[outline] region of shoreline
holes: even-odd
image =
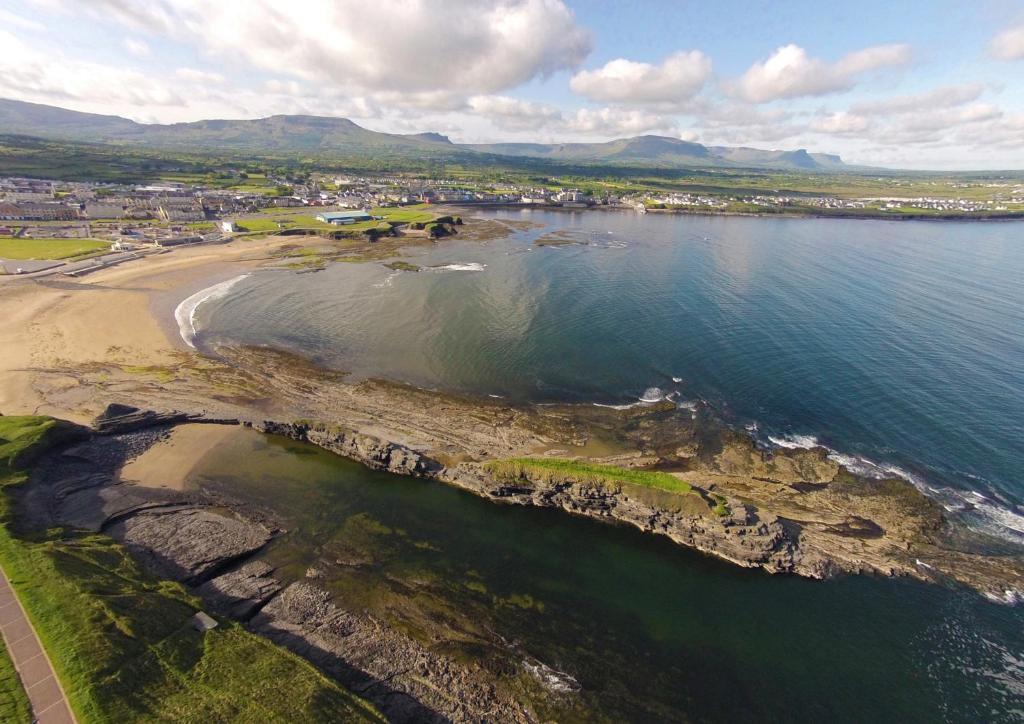
[[[91,420],[110,402],[253,422],[310,420],[304,438],[319,421],[414,452],[440,465],[446,481],[495,500],[580,510],[580,498],[554,499],[541,485],[507,486],[482,473],[487,460],[532,456],[586,457],[595,461],[634,468],[665,466],[702,489],[724,496],[738,513],[750,507],[754,518],[739,516],[747,523],[769,521],[763,535],[788,535],[808,564],[796,560],[775,568],[822,577],[827,573],[870,571],[933,580],[948,577],[994,596],[1024,590],[1024,564],[945,548],[936,534],[954,525],[909,482],[857,477],[829,458],[824,448],[764,451],[747,435],[725,428],[703,409],[698,416],[665,404],[618,410],[583,404],[521,405],[434,392],[379,380],[345,381],[344,376],[288,354],[261,348],[223,348],[208,356],[186,348],[170,322],[157,314],[213,278],[231,278],[280,261],[273,253],[293,243],[289,237],[239,241],[211,249],[188,250],[101,271],[84,282],[53,284],[23,280],[15,296],[43,314],[35,325],[54,324],[55,338],[16,329],[19,318],[0,324],[0,342],[9,341],[0,357],[0,411],[7,413],[45,413],[79,422]],[[681,532],[676,541],[730,558],[718,545],[730,535],[714,518],[699,514],[692,523],[716,524],[715,540],[697,545]],[[885,531],[881,539],[850,536],[846,528],[851,520],[870,520]],[[643,443],[627,442],[622,430],[639,424],[647,429]],[[905,519],[883,509],[895,501],[906,506]],[[820,487],[801,491],[794,485],[809,483]],[[595,440],[603,441],[597,457],[592,454]],[[848,500],[848,488],[862,497]]]
[[[971,216],[952,214],[908,214],[880,215],[851,213],[847,214],[780,212],[751,212],[648,208],[644,213],[714,217],[784,218],[789,219],[840,219],[878,221],[929,221],[946,223],[959,221],[970,222],[1009,222],[1024,221],[1024,212],[1009,212],[984,216]],[[508,202],[510,203],[451,204],[450,208],[457,209],[463,213],[472,213],[473,209],[498,210],[536,210],[562,212],[588,212],[592,211],[640,213],[634,207],[628,206],[597,205],[582,207],[567,207],[551,205],[534,205]]]

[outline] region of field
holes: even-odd
[[[397,223],[431,222],[437,215],[429,204],[401,207],[376,207],[369,212],[375,217],[383,217],[383,220],[374,219],[369,221],[337,226],[318,221],[315,217],[318,212],[305,208],[290,209],[286,208],[265,209],[257,215],[239,217],[235,220],[242,230],[255,233],[271,233],[281,230],[302,228],[320,231],[345,232],[360,232]]]
[[[0,416],[0,560],[45,646],[80,722],[161,721],[384,721],[373,707],[317,672],[309,663],[226,620],[215,629],[201,634],[188,621],[202,604],[177,583],[158,580],[141,569],[123,547],[105,535],[58,529],[24,536],[13,532],[9,488],[25,483],[24,455],[42,450],[67,428],[49,418]],[[0,661],[0,706],[11,684]]]
[[[0,239],[0,258],[16,260],[59,260],[84,256],[102,251],[110,250],[110,243],[91,239],[37,239],[17,238],[15,239]]]
[[[627,483],[678,493],[691,493],[694,489],[688,483],[668,473],[625,468],[582,461],[552,458],[515,458],[491,462],[486,465],[487,470],[503,479],[517,479],[526,478],[531,480],[558,481],[571,480],[584,483],[606,484]]]

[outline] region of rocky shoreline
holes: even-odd
[[[512,481],[500,479],[479,462],[461,462],[447,466],[420,451],[341,427],[306,421],[288,423],[265,421],[251,424],[256,430],[307,442],[375,469],[403,475],[434,478],[495,502],[557,508],[576,515],[628,524],[744,567],[821,579],[845,573],[907,576],[930,582],[958,582],[998,600],[1015,599],[1024,587],[1024,565],[1019,556],[995,557],[981,555],[943,545],[948,526],[939,506],[903,480],[878,481],[854,476],[829,459],[824,449],[770,452],[757,450],[751,441],[722,431],[704,442],[704,447],[721,448],[715,453],[701,449],[699,425],[691,428],[690,446],[682,451],[692,478],[706,484],[700,493],[721,496],[727,503],[728,515],[715,515],[675,494],[622,483],[604,484],[574,479],[538,480],[523,477]],[[633,456],[615,461],[628,466],[666,462],[663,456]],[[674,424],[671,412],[660,421],[662,428]]]
[[[197,419],[178,413],[151,413],[116,405],[90,428],[75,427],[67,442],[50,451],[33,470],[30,483],[15,494],[19,526],[26,532],[62,525],[111,535],[155,575],[182,583],[218,615],[235,619],[251,630],[305,658],[353,692],[372,702],[392,722],[421,722],[538,721],[528,702],[522,702],[494,673],[473,662],[461,661],[439,652],[363,611],[339,609],[319,581],[320,571],[311,567],[304,580],[285,582],[276,578],[274,569],[257,556],[272,539],[286,532],[259,511],[244,509],[200,491],[185,492],[141,487],[117,480],[116,470],[166,436],[174,424]],[[529,700],[545,696],[539,679]]]
[[[183,423],[243,424],[260,432],[306,442],[376,469],[402,475],[435,479],[496,502],[557,508],[576,515],[631,525],[744,567],[821,579],[843,573],[869,573],[967,585],[992,596],[1012,589],[1021,576],[1020,558],[983,556],[941,545],[944,520],[938,507],[904,482],[859,480],[828,460],[823,450],[786,451],[774,456],[723,430],[712,435],[700,424],[683,425],[669,409],[624,413],[616,425],[642,424],[646,453],[616,458],[620,466],[666,465],[666,429],[672,429],[673,463],[688,470],[687,476],[728,502],[727,515],[710,514],[686,496],[629,485],[567,479],[502,478],[479,461],[449,460],[447,464],[421,450],[346,427],[313,422],[238,421],[177,412],[154,412],[113,404],[87,429],[79,427],[63,446],[37,462],[31,481],[16,497],[19,526],[38,529],[60,525],[106,533],[127,547],[154,574],[184,584],[217,614],[242,622],[247,628],[299,654],[380,709],[391,721],[539,721],[535,703],[564,701],[573,691],[543,675],[543,663],[517,662],[518,674],[498,674],[480,662],[452,658],[365,612],[338,607],[320,581],[322,574],[314,565],[301,580],[284,581],[258,554],[276,537],[286,532],[270,515],[203,492],[140,487],[117,479],[119,469]],[[809,509],[782,501],[813,497],[816,520],[799,517]],[[726,487],[741,478],[749,488]],[[576,418],[573,427],[578,432],[588,424]],[[508,647],[497,639],[494,648]]]

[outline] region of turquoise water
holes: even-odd
[[[973,526],[1009,541],[1024,541],[1024,442],[1024,226],[1011,223],[949,223],[680,216],[509,210],[484,215],[534,222],[535,227],[486,244],[454,240],[406,254],[423,272],[393,272],[378,264],[336,264],[317,274],[257,273],[198,309],[199,342],[215,339],[280,346],[359,376],[383,376],[427,387],[523,400],[573,400],[613,404],[632,403],[649,388],[707,401],[725,418],[781,445],[825,444],[841,459],[866,474],[898,473],[915,481]],[[554,231],[576,244],[538,247],[532,242]]]
[[[437,649],[490,657],[492,670],[515,671],[522,661],[541,662],[578,680],[581,707],[545,712],[561,721],[657,721],[1008,722],[1024,720],[1024,610],[991,603],[977,595],[904,580],[883,580],[860,576],[820,582],[741,569],[632,529],[573,517],[558,511],[497,505],[439,483],[374,472],[310,446],[243,430],[201,462],[191,482],[271,511],[287,530],[264,554],[287,580],[301,577],[312,564],[321,569],[321,581],[344,606],[368,612],[434,643]],[[509,643],[494,653],[489,643],[498,638]]]

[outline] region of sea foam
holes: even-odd
[[[190,347],[195,348],[195,337],[197,333],[196,324],[196,314],[199,307],[206,302],[225,297],[236,284],[251,275],[243,274],[199,291],[182,301],[176,308],[174,314],[182,339]]]
[[[899,478],[911,483],[924,494],[936,501],[948,512],[955,514],[971,528],[1016,543],[1024,543],[1024,516],[1015,506],[1003,505],[974,490],[964,490],[948,487],[936,487],[928,483],[923,477],[893,464],[873,461],[864,457],[843,453],[824,445],[815,436],[804,434],[768,435],[769,442],[778,447],[788,449],[809,449],[820,447],[826,450],[828,458],[855,474],[872,479]]]
[[[455,263],[437,266],[427,267],[428,270],[437,271],[482,271],[486,268],[486,264],[475,262],[468,262],[464,263]]]

